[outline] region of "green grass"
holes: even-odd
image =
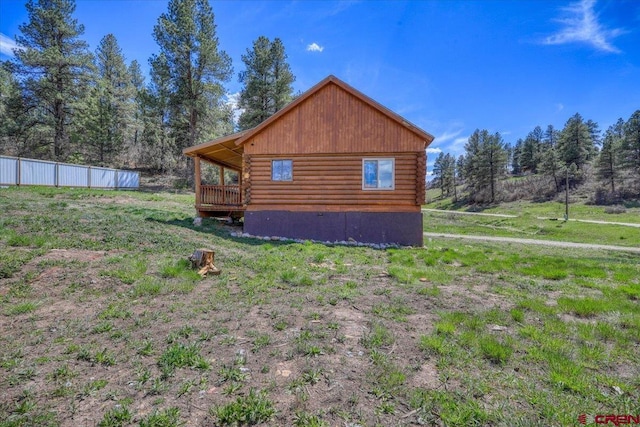
[[[638,412],[640,323],[640,267],[637,255],[629,253],[462,241],[432,238],[425,248],[383,250],[232,238],[227,227],[207,218],[199,228],[193,226],[193,195],[61,189],[0,189],[0,310],[8,326],[0,337],[0,381],[5,403],[0,404],[0,425],[71,425],[80,420],[92,425],[188,425],[196,420],[205,425],[386,425],[574,425],[579,414]],[[503,207],[520,211],[518,220],[485,218],[476,223],[448,215],[425,216],[425,225],[449,231],[457,227],[476,232],[594,242],[617,238],[616,244],[635,244],[631,227],[623,240],[601,227],[588,228],[531,218],[554,205],[540,204],[528,215],[523,204]],[[221,275],[197,279],[185,259],[199,247],[214,248]]]
[[[175,343],[167,348],[158,361],[158,365],[164,370],[171,373],[177,368],[184,368],[209,369],[210,365],[200,354],[200,347],[196,344],[189,344]]]
[[[539,203],[518,202],[502,204],[500,206],[482,210],[483,213],[516,215],[516,218],[504,218],[475,215],[466,215],[444,212],[424,212],[424,230],[430,232],[511,237],[566,241],[636,247],[640,246],[640,229],[612,224],[594,224],[571,221],[569,222],[537,218],[562,218],[564,214],[564,205],[555,202]],[[576,205],[571,208],[570,218],[577,219],[632,223],[640,224],[640,208],[629,209],[627,214],[619,216],[604,213],[605,207]],[[425,206],[429,208],[440,208],[438,204]]]
[[[218,424],[223,426],[230,425],[252,425],[267,422],[271,420],[276,412],[272,402],[268,398],[265,392],[261,392],[251,389],[247,396],[240,396],[233,402],[220,406],[211,409],[212,414],[216,417]]]

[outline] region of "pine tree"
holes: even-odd
[[[167,13],[161,15],[154,29],[154,37],[160,48],[160,54],[166,59],[158,61],[159,56],[154,55],[151,60],[152,67],[165,67],[154,71],[159,74],[166,73],[169,94],[168,98],[171,130],[176,141],[175,155],[180,157],[182,149],[214,136],[205,134],[204,130],[207,122],[216,119],[216,110],[220,108],[225,91],[222,83],[229,79],[232,72],[231,59],[225,52],[220,50],[214,20],[214,15],[208,0],[170,0]]]
[[[50,132],[44,143],[53,147],[51,155],[55,160],[64,160],[69,154],[72,122],[78,106],[77,102],[85,91],[90,73],[92,57],[87,48],[87,44],[78,38],[84,33],[84,27],[71,17],[76,7],[74,0],[28,0],[26,6],[29,22],[19,26],[22,35],[16,37],[17,43],[25,49],[15,50],[15,64],[20,75],[24,76],[22,89],[25,96],[25,106],[30,113],[31,125],[41,125]]]
[[[520,165],[523,172],[536,173],[540,159],[540,154],[543,137],[542,129],[537,125],[534,130],[528,134],[522,145],[520,160]]]
[[[244,111],[240,116],[238,125],[241,130],[249,129],[256,126],[281,109],[292,100],[293,94],[292,84],[295,80],[289,65],[286,61],[287,57],[281,40],[277,38],[272,42],[266,37],[262,36],[254,41],[252,50],[247,49],[247,55],[242,55],[242,59],[247,69],[239,74],[239,81],[245,84],[240,94],[239,105]]]
[[[506,148],[502,138],[498,132],[492,135],[485,130],[476,130],[470,137],[465,147],[467,153],[466,156],[465,175],[467,180],[467,184],[477,200],[484,201],[484,193],[489,192],[489,202],[493,203],[496,199],[497,183],[498,179],[505,173],[507,160]]]
[[[619,174],[619,168],[618,161],[620,156],[620,152],[624,138],[624,121],[620,118],[616,123],[608,128],[605,134],[602,144],[602,149],[599,155],[597,165],[597,171],[599,178],[607,180],[611,188],[611,192],[615,194],[615,182]]]
[[[541,160],[539,166],[539,174],[553,178],[556,190],[556,192],[560,192],[560,174],[564,167],[559,155],[556,147],[552,145],[546,145],[541,155]]]
[[[141,70],[140,65],[136,60],[133,60],[128,67],[128,73],[133,91],[132,95],[133,111],[130,124],[130,131],[128,144],[128,149],[130,158],[135,159],[138,155],[140,136],[144,128],[142,99],[143,95],[145,80]]]
[[[640,110],[636,110],[624,125],[624,138],[622,146],[622,152],[624,160],[624,164],[626,168],[630,169],[636,178],[640,178]]]
[[[443,177],[444,173],[444,161],[445,153],[441,151],[436,158],[434,162],[433,169],[432,168],[434,183],[440,187],[442,196],[444,196],[444,181]]]
[[[547,128],[544,133],[542,142],[543,141],[544,148],[546,151],[546,149],[551,147],[555,147],[558,141],[559,135],[558,131],[555,129],[553,125],[548,125]]]
[[[521,160],[522,152],[524,142],[521,138],[517,140],[515,145],[511,151],[511,173],[514,175],[520,175],[522,172]]]
[[[135,90],[122,52],[114,35],[109,33],[100,42],[96,52],[96,62],[97,74],[96,83],[92,91],[91,98],[92,116],[87,124],[88,130],[88,143],[92,148],[92,158],[102,165],[114,165],[116,157],[120,154],[124,146],[133,114]]]
[[[464,170],[465,161],[465,157],[464,155],[460,155],[456,161],[456,173],[457,177],[460,181],[465,179]]]
[[[143,126],[143,130],[140,137],[140,148],[138,161],[143,165],[148,168],[164,172],[173,168],[176,163],[175,151],[176,152],[175,141],[171,135],[170,123],[171,95],[171,87],[169,66],[164,53],[151,59],[150,84],[138,93],[138,100]]]
[[[444,156],[443,167],[444,167],[443,174],[443,188],[447,196],[451,195],[452,191],[455,195],[456,190],[456,186],[455,171],[456,170],[455,163],[455,157],[448,153]]]
[[[561,160],[567,165],[575,164],[578,169],[581,169],[584,164],[590,159],[591,154],[595,151],[591,131],[588,126],[584,121],[580,114],[577,113],[569,119],[560,133],[557,145],[557,150]]]

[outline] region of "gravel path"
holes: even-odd
[[[488,241],[508,243],[513,243],[529,245],[542,245],[567,248],[573,248],[592,249],[603,250],[622,251],[640,253],[640,248],[636,247],[628,247],[608,245],[581,243],[558,241],[531,239],[519,238],[487,236],[452,234],[424,232],[425,237],[460,239],[483,241]]]

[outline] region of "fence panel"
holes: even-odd
[[[103,168],[92,167],[90,170],[90,186],[93,188],[115,188],[116,184],[116,170]]]
[[[139,173],[137,172],[98,167],[52,162],[48,161],[0,156],[0,185],[34,185],[80,187],[135,189],[139,188]]]
[[[137,172],[118,170],[117,188],[139,188],[139,173]]]
[[[20,159],[20,185],[35,185],[56,186],[56,164],[52,162],[34,160]]]
[[[18,185],[18,158],[0,157],[0,185]]]
[[[81,187],[85,188],[89,186],[88,175],[88,171],[86,166],[65,164],[58,164],[58,186]]]

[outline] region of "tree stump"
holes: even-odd
[[[200,249],[195,250],[193,254],[189,258],[190,263],[191,261],[192,268],[198,268],[198,274],[204,277],[209,273],[216,275],[220,275],[221,270],[217,268],[214,264],[214,256],[215,254],[213,250],[200,248]]]

